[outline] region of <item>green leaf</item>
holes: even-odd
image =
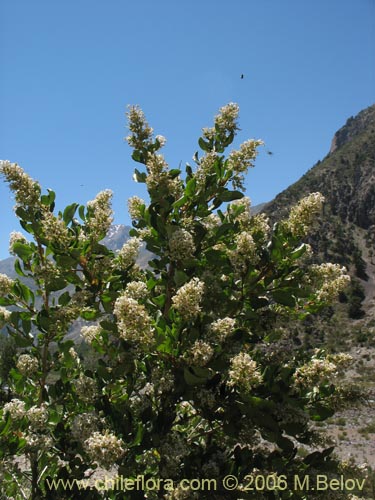
[[[48,292],[55,291],[57,291],[63,289],[67,286],[67,282],[64,278],[60,277],[62,278],[57,278],[48,283],[48,285],[46,288]]]
[[[21,261],[17,259],[14,264],[14,268],[17,274],[23,277],[27,277],[27,276],[24,272],[21,266],[20,262]]]
[[[84,205],[80,205],[79,208],[78,213],[79,211],[79,215],[81,219],[81,220],[85,221],[85,207]]]
[[[273,298],[277,303],[290,307],[294,307],[296,303],[295,299],[290,292],[291,291],[283,290],[276,290],[272,292],[271,293],[271,294]]]
[[[290,258],[293,260],[295,260],[302,256],[306,251],[306,244],[302,243],[299,247],[290,254]]]
[[[15,242],[13,246],[13,250],[16,255],[24,262],[25,262],[29,261],[34,252],[32,248],[27,244],[26,244],[19,242]]]
[[[187,182],[185,189],[185,195],[189,197],[193,196],[196,192],[196,180],[194,177]]]
[[[15,295],[26,302],[29,302],[31,299],[33,303],[34,301],[34,295],[33,293],[26,285],[19,281],[16,281],[13,286],[13,291]]]
[[[175,178],[177,177],[181,174],[181,170],[179,169],[172,169],[169,171],[169,175],[171,178]]]
[[[74,203],[66,207],[63,213],[63,220],[66,225],[68,225],[72,220],[76,211],[79,206],[79,204],[78,203]]]
[[[140,183],[145,183],[146,181],[147,176],[146,173],[138,171],[136,168],[133,175],[133,179],[137,182]]]
[[[244,197],[244,194],[239,191],[233,191],[225,190],[217,196],[218,199],[223,202],[230,202],[234,200],[240,199]]]
[[[212,147],[209,142],[206,142],[201,136],[198,140],[198,143],[200,147],[203,151],[210,152],[212,148]]]
[[[166,295],[164,294],[162,294],[158,296],[153,298],[152,300],[157,306],[161,308],[164,307],[166,299]]]
[[[83,310],[82,312],[81,310],[80,316],[84,319],[88,321],[92,321],[96,319],[100,314],[100,312],[96,310]]]
[[[127,446],[132,447],[134,447],[139,445],[140,444],[141,444],[144,434],[145,430],[143,425],[141,421],[140,423],[139,421],[136,435],[133,441],[130,445]]]
[[[60,295],[60,296],[58,300],[59,305],[64,306],[65,306],[70,302],[71,298],[70,293],[67,291]]]
[[[179,270],[176,270],[174,274],[174,281],[176,285],[176,286],[180,287],[181,286],[189,280],[189,279],[188,275],[184,272]]]
[[[144,158],[144,154],[139,150],[134,150],[132,154],[132,159],[137,162],[140,163],[145,163]]]
[[[331,417],[334,413],[334,411],[330,408],[320,403],[316,403],[314,407],[310,409],[310,416],[312,420],[317,421],[321,421],[326,420],[326,419]]]
[[[184,376],[185,382],[189,385],[201,385],[206,383],[211,373],[212,372],[208,369],[202,369],[195,367],[184,368]]]

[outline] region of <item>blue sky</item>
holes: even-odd
[[[269,200],[297,179],[328,152],[333,134],[351,116],[375,102],[375,0],[233,0],[229,2],[222,0],[137,0],[78,0],[1,0],[0,60],[2,71],[0,82],[0,158],[16,162],[44,186],[56,189],[60,209],[73,201],[84,203],[102,189],[109,188],[114,191],[115,222],[130,224],[125,202],[130,195],[145,196],[143,188],[132,181],[134,165],[124,138],[127,134],[125,114],[127,104],[139,104],[156,132],[167,137],[168,142],[164,151],[171,168],[191,160],[202,127],[210,125],[219,107],[231,101],[240,104],[240,132],[236,145],[251,137],[262,138],[273,155],[262,152],[247,178],[247,193],[255,204]],[[19,226],[12,212],[13,201],[5,184],[0,182],[0,258],[7,257],[9,232]]]

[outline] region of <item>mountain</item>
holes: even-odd
[[[264,206],[262,210],[274,221],[286,216],[290,208],[309,193],[320,191],[326,200],[322,216],[316,222],[316,228],[307,240],[315,250],[315,262],[333,262],[346,266],[352,278],[351,286],[340,298],[340,302],[328,310],[323,317],[310,318],[304,326],[303,341],[309,347],[322,347],[332,351],[347,351],[353,358],[353,364],[346,377],[354,387],[367,393],[365,406],[354,403],[352,407],[342,410],[322,425],[331,437],[336,446],[335,452],[346,461],[350,457],[358,464],[366,462],[375,470],[375,447],[373,438],[375,431],[375,391],[374,387],[375,373],[375,104],[348,119],[345,125],[334,134],[328,154],[297,181]]]
[[[375,289],[374,273],[375,219],[375,105],[372,105],[355,116],[348,119],[345,125],[336,132],[332,141],[330,150],[326,157],[315,165],[295,183],[282,192],[273,200],[265,205],[263,210],[274,221],[286,215],[291,207],[303,197],[313,192],[319,191],[324,195],[326,201],[323,214],[318,223],[316,228],[309,241],[318,253],[318,260],[339,263],[347,267],[355,280],[355,284],[363,289],[363,303],[368,312],[375,307],[373,302]]]

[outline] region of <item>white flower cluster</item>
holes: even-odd
[[[10,319],[11,315],[11,311],[1,306],[0,307],[0,328],[2,328]]]
[[[155,394],[160,396],[162,394],[168,392],[174,388],[175,383],[175,379],[173,373],[166,368],[160,367],[162,366],[158,366],[152,370],[151,378],[153,385],[155,389]]]
[[[139,238],[132,237],[123,245],[118,254],[118,258],[119,262],[124,269],[128,268],[135,263],[138,256],[141,242]]]
[[[298,386],[310,387],[319,385],[325,381],[332,378],[333,376],[337,375],[337,365],[333,362],[326,359],[312,358],[309,362],[297,368],[294,374],[295,385]]]
[[[337,354],[331,354],[327,355],[327,360],[333,362],[339,370],[342,370],[346,368],[350,367],[353,362],[353,357],[350,355],[346,353],[339,353]]]
[[[128,297],[133,299],[136,300],[145,299],[148,295],[148,289],[146,283],[142,281],[132,281],[127,284],[125,289],[125,293]]]
[[[40,204],[39,198],[41,189],[39,183],[33,180],[29,175],[25,173],[23,169],[15,163],[11,163],[8,161],[0,161],[0,172],[5,178],[7,182],[9,182],[11,190],[15,193],[16,207],[21,206],[39,206]]]
[[[37,452],[49,450],[53,445],[53,441],[51,436],[44,434],[31,432],[25,435],[26,445],[26,451],[39,451]]]
[[[141,218],[142,216],[142,208],[145,204],[144,200],[137,196],[133,196],[128,199],[128,211],[130,216],[132,220],[136,220]]]
[[[21,354],[18,358],[16,365],[17,368],[22,375],[26,376],[30,376],[34,374],[38,371],[39,367],[39,363],[37,358],[28,354]]]
[[[69,244],[71,239],[69,233],[69,231],[63,220],[59,217],[55,217],[50,211],[44,211],[42,221],[42,227],[46,240],[56,245],[65,246]]]
[[[126,113],[128,118],[129,124],[130,135],[126,137],[126,140],[130,146],[136,149],[141,150],[145,146],[146,146],[152,143],[153,129],[149,125],[142,110],[137,106],[129,106],[129,111]]]
[[[178,290],[172,300],[175,309],[179,312],[182,317],[187,320],[192,319],[198,315],[201,310],[200,303],[203,296],[204,290],[204,283],[195,277],[187,283],[180,288]]]
[[[20,243],[25,244],[28,242],[27,241],[23,234],[17,231],[13,231],[10,233],[9,246],[9,253],[15,255],[14,252],[13,247],[15,243]]]
[[[169,433],[166,439],[162,444],[160,448],[160,453],[162,457],[162,466],[160,471],[162,476],[167,478],[174,477],[178,473],[184,458],[189,454],[189,448],[187,444],[182,435],[173,431]]]
[[[219,319],[213,322],[210,326],[210,332],[214,334],[215,338],[220,342],[224,342],[228,336],[232,334],[235,328],[235,319],[228,317],[224,317],[226,318]]]
[[[221,225],[221,220],[219,216],[217,214],[211,213],[210,215],[202,219],[202,223],[205,228],[209,231],[211,231]]]
[[[238,221],[241,227],[243,227],[247,228],[250,221],[251,213],[251,201],[249,197],[244,197],[237,200],[232,201],[230,205],[230,209],[238,207],[242,209],[241,213],[240,213],[235,217],[235,221]]]
[[[214,166],[219,157],[216,152],[208,152],[200,159],[198,167],[196,171],[195,176],[197,183],[200,187],[204,186],[206,181],[206,177],[212,173],[214,173]]]
[[[219,113],[215,117],[215,126],[222,130],[228,131],[230,132],[234,132],[238,130],[238,126],[237,122],[239,113],[239,108],[238,104],[231,102],[224,106],[219,109]]]
[[[184,229],[179,228],[174,231],[170,238],[169,243],[170,256],[174,260],[180,260],[182,261],[192,257],[196,249],[195,246],[193,236],[189,232]]]
[[[215,117],[214,122],[215,126],[208,128],[203,128],[203,137],[209,140],[213,140],[218,132],[222,135],[223,133],[227,132],[235,134],[239,128],[237,123],[239,111],[239,106],[235,103],[229,103],[219,109],[219,113]]]
[[[101,433],[96,431],[87,439],[85,441],[85,447],[92,460],[96,462],[105,469],[110,469],[118,459],[124,455],[125,451],[123,441],[108,431]]]
[[[241,144],[240,149],[235,151],[231,152],[228,158],[228,168],[234,173],[233,180],[234,185],[238,187],[243,187],[243,183],[244,179],[243,174],[246,173],[249,168],[254,166],[253,162],[257,155],[257,147],[264,144],[262,140],[255,140],[251,139]]]
[[[48,420],[48,412],[45,406],[32,406],[27,412],[27,417],[29,421],[30,426],[33,431],[42,430],[44,429],[46,424]]]
[[[256,235],[263,241],[267,238],[270,232],[269,218],[263,213],[255,215],[251,217],[250,224],[250,230],[251,234]]]
[[[167,163],[162,155],[154,154],[149,153],[146,166],[148,173],[146,180],[146,184],[149,190],[160,190],[161,187],[165,187],[168,192],[169,193],[175,196],[181,195],[181,183],[179,178],[170,179],[168,172],[169,168]]]
[[[227,382],[229,386],[237,386],[242,389],[246,391],[250,391],[254,387],[259,386],[262,382],[262,377],[260,373],[256,362],[251,358],[249,354],[242,352],[235,356],[231,361],[231,370],[229,370],[229,377]]]
[[[11,401],[5,404],[3,408],[3,416],[4,416],[9,413],[13,421],[14,420],[20,420],[26,415],[25,402],[15,398]]]
[[[145,388],[137,393],[135,393],[130,397],[128,401],[130,409],[134,416],[138,417],[144,410],[151,407],[152,403],[152,398],[154,394],[154,388],[152,384],[146,384]]]
[[[7,275],[0,273],[0,296],[4,296],[8,294],[12,291],[12,286],[13,288],[14,281],[7,276]]]
[[[202,367],[206,365],[211,359],[214,353],[214,350],[208,343],[201,340],[196,340],[192,347],[184,354],[184,358],[189,364]]]
[[[82,401],[90,403],[94,401],[98,393],[96,381],[94,379],[81,373],[78,379],[74,380],[74,384],[77,394]]]
[[[107,189],[106,190],[99,192],[93,200],[87,202],[87,206],[89,210],[90,216],[87,221],[87,226],[90,230],[91,235],[95,238],[102,237],[106,234],[113,221],[111,203],[112,196],[113,194],[111,190]]]
[[[243,231],[237,235],[235,239],[235,249],[229,252],[229,258],[233,267],[239,272],[243,272],[246,268],[249,263],[255,263],[258,261],[258,257],[256,254],[257,247],[251,234],[246,231]]]
[[[215,393],[211,390],[204,388],[199,388],[196,393],[196,397],[200,405],[207,408],[212,409],[217,405],[216,400]]]
[[[82,413],[75,416],[72,422],[71,427],[71,431],[72,435],[75,440],[83,442],[90,437],[93,431],[97,431],[98,429],[100,419],[99,419],[98,415],[93,412],[88,413]]]
[[[346,269],[337,264],[328,263],[324,263],[319,265],[312,265],[310,273],[309,273],[314,285],[317,289],[317,296],[318,300],[326,302],[331,302],[336,299],[340,291],[342,291],[350,284],[350,276],[346,274]]]
[[[84,340],[89,344],[98,337],[101,331],[101,327],[98,325],[91,325],[89,326],[84,326],[81,328],[81,332],[80,332]]]
[[[306,235],[309,229],[316,220],[318,214],[321,212],[325,198],[321,193],[317,192],[311,194],[299,201],[299,203],[291,209],[288,219],[284,223],[289,231],[296,236],[302,236]]]
[[[131,342],[145,346],[149,346],[153,344],[154,340],[152,322],[144,305],[140,304],[134,299],[128,296],[126,292],[116,300],[114,308],[114,313],[117,318],[117,323],[120,336],[124,339]]]
[[[165,137],[161,135],[156,135],[155,139],[159,142],[161,148],[162,147],[166,144],[167,141]]]

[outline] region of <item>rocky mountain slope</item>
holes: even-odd
[[[339,413],[330,421],[323,423],[334,440],[338,454],[345,459],[351,457],[358,463],[366,462],[375,469],[375,277],[375,104],[347,120],[346,124],[335,133],[328,155],[311,168],[303,177],[280,194],[262,209],[275,221],[286,215],[292,205],[309,193],[319,191],[325,196],[326,201],[323,213],[308,241],[317,252],[315,260],[335,262],[346,266],[352,276],[352,284],[348,292],[341,297],[341,302],[323,318],[318,319],[306,330],[307,344],[313,346],[318,344],[334,351],[347,351],[353,356],[354,363],[346,378],[368,393],[367,403],[358,407],[354,406]]]

